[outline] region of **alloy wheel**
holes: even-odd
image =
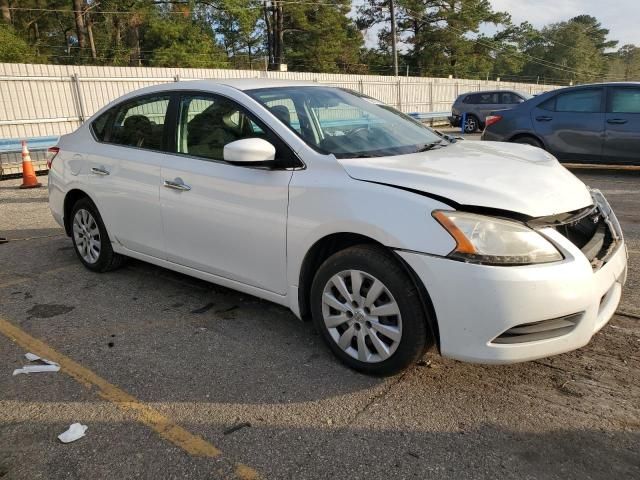
[[[468,117],[470,118],[466,118],[465,125],[465,132],[470,133],[474,132],[477,128],[477,124],[475,119],[472,117]]]
[[[325,285],[322,297],[322,311],[324,323],[331,337],[342,350],[355,359],[367,363],[376,363],[388,359],[397,349],[402,336],[402,321],[399,306],[390,291],[380,280],[365,272],[358,270],[346,270],[333,275]]]
[[[92,264],[96,263],[100,257],[101,245],[101,241],[99,229],[96,221],[91,213],[85,209],[79,209],[74,216],[73,225],[73,233],[77,251],[85,262]]]

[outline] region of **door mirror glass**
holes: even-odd
[[[265,140],[260,138],[248,138],[231,142],[225,145],[223,155],[225,161],[246,164],[252,164],[270,162],[274,161],[276,153],[276,149],[272,144]]]

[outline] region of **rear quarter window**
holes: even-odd
[[[111,112],[112,111],[108,111],[103,114],[93,121],[91,125],[91,129],[94,135],[98,141],[104,141],[106,137],[106,132]]]

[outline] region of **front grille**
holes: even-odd
[[[524,343],[558,337],[569,333],[576,327],[583,315],[583,312],[562,317],[530,323],[521,324],[511,328],[494,339],[491,343],[498,344],[509,344]]]

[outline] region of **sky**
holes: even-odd
[[[494,10],[505,11],[511,14],[513,22],[518,24],[524,21],[528,21],[538,28],[550,23],[566,20],[580,14],[589,14],[599,19],[602,25],[610,30],[609,40],[620,40],[619,45],[630,44],[640,45],[640,30],[638,26],[638,19],[640,15],[640,0],[491,0]]]
[[[567,20],[581,14],[588,14],[597,17],[604,27],[610,30],[609,39],[620,41],[619,46],[627,44],[634,44],[640,47],[640,28],[637,23],[640,16],[640,0],[490,0],[495,10],[507,12],[511,14],[513,22],[518,24],[524,21],[528,21],[538,28],[551,23]],[[374,27],[365,33],[365,42],[368,47],[374,47],[377,42],[377,28]],[[483,28],[483,33],[490,34],[495,33],[495,28],[488,26]],[[354,4],[361,4],[362,0],[355,0]],[[353,8],[352,15],[356,14]]]

